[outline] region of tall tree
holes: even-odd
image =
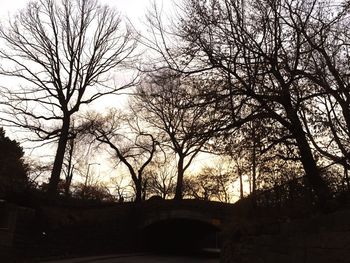
[[[183,181],[185,172],[190,166],[194,159],[203,148],[205,144],[211,137],[213,133],[213,129],[212,121],[215,117],[215,113],[200,106],[201,97],[196,94],[198,87],[207,83],[191,78],[185,79],[169,71],[167,71],[147,76],[138,87],[135,104],[146,123],[159,132],[159,139],[163,145],[171,149],[176,156],[177,162],[177,180],[174,199],[179,200],[183,198]]]
[[[154,46],[154,50],[158,50],[168,66],[175,70],[192,74],[201,71],[207,71],[215,78],[227,81],[227,98],[236,103],[240,101],[249,108],[261,111],[260,117],[273,120],[285,129],[294,140],[307,177],[322,204],[329,196],[329,188],[322,177],[305,129],[300,113],[301,107],[306,107],[311,98],[318,95],[309,89],[305,80],[297,69],[303,69],[308,60],[309,50],[306,46],[302,32],[291,25],[291,13],[295,7],[294,2],[289,0],[277,1],[262,0],[256,1],[246,1],[243,9],[242,1],[220,0],[199,1],[187,0],[183,9],[183,14],[174,35],[178,37],[184,44],[180,46],[167,46],[166,41],[152,41],[163,44]],[[161,20],[157,19],[152,24],[158,24],[162,39],[166,40],[163,36],[167,31],[159,24]]]
[[[112,77],[111,71],[121,67],[129,59],[135,48],[135,42],[132,34],[128,27],[123,26],[119,14],[114,10],[106,6],[101,6],[94,0],[41,0],[31,2],[9,23],[8,27],[0,27],[0,37],[6,46],[0,50],[0,57],[4,63],[0,69],[0,74],[20,79],[18,87],[1,88],[1,94],[6,98],[6,102],[8,108],[6,120],[11,123],[32,130],[42,140],[57,141],[57,147],[49,184],[49,191],[53,196],[57,191],[58,185],[70,129],[72,116],[84,106],[106,95],[114,94],[132,83],[116,86],[111,83]]]
[[[349,15],[350,11],[350,7],[347,1],[339,1],[335,4],[313,0],[301,1],[297,5],[287,2],[286,5],[290,14],[289,25],[299,32],[305,44],[305,49],[309,50],[308,55],[308,60],[300,67],[293,69],[308,81],[308,86],[321,95],[314,97],[312,103],[313,108],[305,108],[303,111],[303,117],[304,123],[309,122],[315,123],[312,127],[308,129],[309,136],[315,148],[325,157],[330,160],[335,164],[341,164],[344,168],[345,179],[349,188],[349,179],[347,174],[350,167],[350,112],[349,108],[350,98],[350,84],[348,67],[350,52],[348,47],[350,42],[349,30],[350,20]]]

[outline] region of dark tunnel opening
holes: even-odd
[[[170,220],[165,220],[156,222],[144,228],[141,232],[141,243],[143,248],[149,251],[177,254],[191,254],[195,253],[208,254],[217,254],[220,247],[220,230],[216,227],[208,223],[196,220],[182,219],[172,219]]]

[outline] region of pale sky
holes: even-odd
[[[150,6],[154,2],[164,10],[171,10],[170,6],[174,0],[97,0],[99,3],[111,6],[116,8],[121,14],[129,19],[139,31],[140,29],[140,24],[144,21],[145,15]],[[36,0],[0,0],[0,21],[5,24],[8,19],[13,17],[19,10],[25,8],[28,2]],[[115,106],[116,97],[106,99],[111,101],[105,101],[105,103],[101,103],[99,99],[88,107],[93,107],[97,110],[103,109],[107,107]],[[119,107],[123,107],[123,103],[127,103],[126,102],[125,96],[118,98]],[[126,76],[127,80],[121,80],[121,84],[129,80],[130,76]],[[11,79],[6,79],[6,84],[9,81],[14,81]],[[118,78],[122,78],[120,74],[119,74]]]
[[[173,0],[99,0],[100,3],[109,5],[109,6],[114,7],[123,15],[129,18],[133,23],[135,25],[139,24],[144,18],[148,8],[153,1],[166,12],[171,12],[172,3],[177,2]],[[30,0],[0,0],[0,21],[5,22],[8,18],[13,16],[17,11],[25,7]],[[106,162],[101,155],[100,158],[90,161],[94,163],[100,163],[104,165],[98,166],[92,166],[90,172],[91,174],[95,173],[100,174],[103,176],[111,173],[111,169],[105,166]],[[210,157],[206,155],[201,155],[197,160],[197,166],[202,166],[207,163]],[[15,134],[6,134],[11,138]],[[46,151],[46,155],[48,154]]]
[[[133,19],[138,19],[143,17],[147,7],[152,0],[99,0],[100,3],[105,4],[116,7],[121,13],[126,15]],[[23,8],[31,0],[0,0],[0,7],[1,5],[0,12],[1,18],[7,17],[8,13],[12,13],[19,9]],[[171,0],[155,0],[157,4],[162,4],[166,6],[170,5]]]

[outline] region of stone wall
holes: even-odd
[[[350,263],[350,210],[342,210],[330,214],[315,216],[307,219],[291,220],[287,218],[277,221],[248,223],[235,226],[226,234],[226,241],[223,246],[221,263],[311,263],[315,262],[320,263]]]
[[[130,244],[130,238],[134,235],[132,225],[133,221],[132,214],[129,207],[125,206],[117,209],[113,207],[95,208],[89,208],[41,207],[34,209],[22,207],[4,202],[0,202],[0,263],[5,262],[22,262],[22,259],[31,258],[37,258],[55,256],[61,256],[85,254],[91,254],[103,252],[109,253],[124,249],[124,247]]]
[[[32,249],[32,244],[34,244],[34,237],[33,233],[35,232],[35,212],[33,209],[25,208],[21,207],[1,201],[0,204],[0,257],[5,260],[11,258],[11,259],[18,254],[24,255],[27,251]]]
[[[45,233],[42,240],[40,240],[39,244],[42,256],[49,256],[62,255],[66,256],[85,255],[104,253],[114,253],[127,250],[130,247],[134,246],[132,239],[134,235],[134,222],[137,217],[133,215],[132,205],[122,205],[116,204],[112,206],[83,208],[75,207],[41,207],[38,213],[41,221],[42,232]]]

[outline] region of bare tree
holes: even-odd
[[[73,180],[73,176],[78,174],[82,175],[88,166],[89,165],[88,161],[92,156],[91,149],[93,142],[88,140],[83,132],[79,130],[79,125],[75,119],[77,118],[72,118],[71,123],[71,127],[69,133],[69,138],[67,144],[62,170],[65,177],[64,184],[64,193],[67,197],[70,193],[70,188]]]
[[[178,71],[193,74],[200,72],[208,72],[213,78],[226,80],[227,98],[237,105],[243,105],[261,112],[258,118],[266,118],[274,121],[280,126],[285,128],[297,147],[299,156],[307,177],[321,204],[329,197],[329,189],[321,174],[312,148],[308,139],[306,130],[300,112],[314,96],[318,96],[319,92],[308,88],[307,82],[300,71],[305,70],[311,50],[306,47],[305,34],[294,26],[292,14],[295,7],[297,11],[299,6],[292,1],[270,1],[266,0],[250,1],[215,0],[203,1],[187,0],[184,5],[183,12],[174,35],[183,41],[183,46],[173,45],[166,42],[166,30],[160,23],[159,16],[154,16],[152,23],[158,30],[159,34],[154,34],[156,40],[146,42],[164,58],[166,66]],[[309,5],[318,1],[302,1]],[[235,116],[235,111],[230,113]]]
[[[131,83],[119,86],[113,85],[111,71],[125,65],[135,48],[135,42],[132,34],[128,27],[123,26],[119,14],[114,10],[106,6],[101,6],[94,0],[40,0],[31,2],[9,23],[8,27],[1,27],[0,36],[6,45],[0,52],[0,57],[3,63],[0,69],[0,74],[19,79],[19,87],[1,87],[1,93],[8,108],[6,120],[14,125],[26,128],[34,132],[40,140],[57,141],[57,148],[49,185],[49,192],[55,195],[60,177],[64,155],[69,136],[72,116],[84,106],[106,95],[113,94],[131,85]]]
[[[135,106],[141,114],[142,118],[154,129],[158,131],[158,137],[163,146],[171,149],[176,156],[177,162],[177,180],[174,199],[178,200],[182,199],[183,183],[184,174],[195,158],[203,148],[206,142],[211,138],[214,129],[213,120],[216,116],[214,111],[210,111],[200,105],[202,98],[196,93],[199,86],[207,84],[193,78],[185,79],[173,74],[170,71],[157,74],[150,75],[139,85],[136,96]]]
[[[233,182],[237,179],[233,173],[232,167],[222,158],[213,166],[206,166],[201,169],[199,173],[190,177],[185,180],[186,195],[193,198],[203,200],[214,200],[227,203],[231,201],[233,196]]]
[[[107,186],[103,184],[99,183],[96,183],[87,185],[80,183],[76,185],[75,184],[72,195],[76,198],[87,200],[100,201],[98,202],[104,201],[111,202],[115,201],[114,197],[110,192]]]
[[[52,165],[47,163],[41,162],[37,160],[26,158],[26,162],[28,165],[28,177],[30,186],[34,188],[38,188],[41,183],[45,180],[47,179],[49,174],[52,169]]]
[[[114,193],[115,194],[118,201],[122,203],[122,202],[127,201],[128,197],[129,198],[131,197],[126,194],[128,194],[129,182],[129,176],[126,177],[128,178],[125,178],[123,174],[118,174],[118,175],[112,178],[111,179],[111,185],[112,183],[114,190],[115,188]],[[125,179],[126,180],[128,181],[126,183]],[[134,199],[133,197],[132,199]]]
[[[164,199],[172,197],[175,191],[176,182],[177,174],[176,170],[173,165],[172,161],[169,161],[168,155],[165,161],[158,159],[152,161],[146,172],[147,188],[147,192],[151,195],[161,196]]]
[[[305,49],[309,50],[307,62],[301,67],[294,69],[301,76],[307,79],[307,85],[320,95],[312,99],[311,103],[312,107],[304,109],[302,113],[304,123],[313,123],[307,130],[310,139],[314,147],[325,157],[332,162],[330,165],[339,164],[343,166],[345,179],[349,190],[350,188],[350,182],[348,174],[350,167],[350,111],[348,106],[350,99],[350,92],[349,88],[350,82],[348,65],[350,52],[348,47],[350,42],[350,38],[348,30],[350,22],[350,8],[347,1],[339,1],[334,4],[314,0],[302,1],[295,6],[290,2],[286,1],[286,7],[289,11],[289,25],[299,32],[305,45]]]
[[[90,116],[88,122],[84,124],[82,128],[90,132],[95,137],[97,141],[109,146],[119,161],[123,163],[127,168],[134,184],[136,197],[135,198],[135,202],[141,202],[144,183],[143,176],[146,167],[151,162],[156,150],[158,144],[154,137],[151,133],[145,132],[138,122],[136,117],[124,115],[114,109],[105,116],[97,115]]]

